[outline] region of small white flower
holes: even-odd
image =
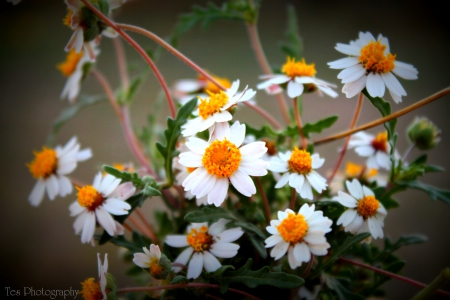
[[[288,151],[285,153],[279,153],[279,157],[271,157],[269,170],[273,172],[284,173],[276,184],[275,188],[280,188],[286,185],[288,182],[291,187],[295,188],[302,198],[312,200],[313,198],[312,187],[319,193],[326,189],[327,186],[326,179],[314,170],[321,167],[326,159],[320,158],[319,154],[310,155],[310,153],[305,150],[301,150],[295,147],[294,151]]]
[[[58,193],[62,197],[63,197],[71,193],[73,188],[70,179],[66,176],[74,171],[78,162],[84,161],[92,157],[91,149],[88,148],[81,150],[76,137],[72,137],[64,147],[58,146],[53,149],[44,147],[42,151],[33,153],[35,154],[35,158],[28,166],[31,173],[37,180],[37,181],[28,198],[29,201],[32,206],[37,206],[41,203],[44,196],[45,190],[47,190],[47,194],[50,200],[53,200]]]
[[[363,157],[367,157],[367,168],[372,169],[372,168],[377,169],[383,168],[389,170],[391,166],[390,155],[391,148],[388,142],[388,136],[387,132],[379,132],[376,136],[363,132],[359,132],[353,135],[352,135],[348,145],[349,150],[350,149],[354,148],[355,152],[359,155]],[[395,156],[398,156],[398,153],[395,153]]]
[[[104,228],[107,233],[111,236],[117,235],[122,235],[124,231],[122,225],[115,221],[111,215],[126,215],[132,207],[125,201],[134,194],[136,189],[131,182],[120,184],[121,180],[109,174],[104,177],[99,172],[94,179],[93,185],[88,185],[78,189],[78,200],[72,203],[69,208],[71,216],[77,216],[74,225],[75,233],[78,234],[81,232],[81,242],[84,243],[92,242],[95,229],[97,223]]]
[[[215,272],[221,265],[217,258],[231,258],[235,256],[240,246],[234,243],[232,243],[242,236],[243,232],[240,227],[228,229],[225,230],[225,226],[230,220],[221,219],[208,227],[208,223],[192,223],[187,229],[187,235],[169,235],[166,239],[166,244],[173,247],[187,247],[177,258],[174,262],[185,265],[190,261],[188,266],[187,275],[187,279],[196,279],[201,273],[203,268],[208,272]],[[174,266],[173,270],[178,273],[182,268]]]
[[[338,196],[334,196],[332,200],[337,201],[342,205],[348,208],[339,218],[336,224],[339,225],[343,225],[346,231],[356,234],[366,232],[370,232],[373,238],[383,238],[383,232],[384,220],[387,215],[387,212],[383,205],[376,199],[374,193],[368,188],[362,185],[357,179],[353,179],[353,181],[346,181],[346,185],[350,195],[346,193],[339,191]],[[370,242],[372,237],[370,237],[366,242]]]
[[[315,211],[315,204],[310,206],[305,203],[300,209],[297,214],[293,211],[289,209],[278,212],[278,220],[271,220],[270,225],[266,227],[267,231],[272,235],[265,240],[266,248],[275,247],[270,251],[270,256],[277,260],[284,256],[287,251],[289,264],[292,270],[300,266],[303,262],[308,263],[311,258],[311,254],[322,256],[327,254],[327,250],[330,246],[325,237],[325,234],[331,231],[332,221],[328,218],[323,216],[323,211]]]
[[[213,93],[218,93],[222,90],[202,75],[199,75],[197,79],[182,79],[177,81],[174,86],[173,91],[174,96],[180,103],[182,105],[186,104],[190,100],[195,97],[201,98],[205,98],[208,96],[206,91]],[[220,83],[223,87],[227,89],[231,87],[231,82],[225,78],[221,78],[211,75],[216,81]]]
[[[379,34],[377,41],[370,32],[359,32],[359,38],[355,41],[351,41],[349,45],[338,43],[335,49],[340,52],[350,56],[327,64],[333,69],[344,69],[337,75],[344,85],[342,92],[346,94],[347,98],[351,98],[359,93],[365,88],[372,97],[383,97],[385,92],[385,87],[388,88],[392,98],[397,103],[402,101],[401,97],[407,95],[397,78],[393,74],[405,79],[413,80],[418,78],[418,71],[414,66],[402,62],[396,61],[396,56],[390,53],[390,49],[388,39]]]
[[[106,300],[107,298],[106,290],[107,280],[106,276],[108,269],[108,257],[106,253],[104,256],[104,261],[102,265],[100,254],[99,253],[97,254],[98,258],[98,267],[99,277],[100,289],[102,293],[103,297],[103,300]]]
[[[226,198],[229,185],[230,182],[240,193],[248,197],[256,193],[256,188],[250,176],[263,176],[267,174],[268,163],[260,159],[267,150],[264,142],[254,142],[241,147],[245,137],[245,125],[241,124],[237,121],[230,127],[226,126],[215,134],[216,139],[208,142],[192,136],[185,145],[192,151],[181,153],[179,163],[185,167],[192,168],[196,168],[182,183],[185,191],[189,191],[198,198],[208,195],[208,203],[220,206]]]
[[[239,86],[239,80],[236,80],[226,92],[220,91],[217,93],[212,93],[207,91],[209,95],[209,97],[205,99],[201,99],[199,106],[196,112],[197,117],[188,121],[186,124],[182,125],[182,133],[184,137],[192,136],[196,134],[212,127],[212,131],[214,131],[214,127],[216,123],[226,123],[232,119],[232,115],[228,110],[237,104],[237,103],[246,101],[252,98],[256,93],[256,92],[246,87],[243,92],[237,93]]]
[[[335,98],[338,94],[330,88],[336,86],[315,77],[316,70],[314,64],[307,65],[304,60],[295,62],[295,58],[289,58],[288,56],[287,61],[283,66],[281,71],[285,74],[276,74],[259,76],[262,78],[267,80],[257,85],[257,89],[265,89],[270,94],[275,94],[282,91],[278,84],[287,83],[287,93],[290,98],[295,98],[301,95],[305,92],[312,92],[317,90],[319,94],[324,93],[331,97]]]
[[[144,253],[135,253],[134,255],[133,262],[138,266],[142,268],[150,268],[150,272],[153,274],[156,269],[160,268],[159,265],[159,261],[161,257],[161,252],[158,245],[151,244],[150,247],[150,251],[145,247],[143,247],[143,249]]]

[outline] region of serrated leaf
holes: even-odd
[[[179,153],[175,149],[177,140],[181,133],[181,126],[185,123],[197,104],[197,99],[193,99],[180,108],[175,119],[168,118],[167,123],[167,128],[164,132],[165,139],[165,145],[158,143],[155,145],[163,157],[164,159],[164,168],[166,173],[167,179],[167,187],[172,186],[173,182],[173,173],[172,166],[173,158]]]
[[[285,53],[290,57],[296,58],[297,60],[303,57],[302,54],[303,47],[302,44],[302,40],[299,34],[298,22],[296,13],[295,6],[290,3],[287,7],[287,28],[285,34],[287,41],[281,43],[280,48]]]
[[[142,191],[142,193],[148,197],[159,196],[163,195],[162,194],[159,190],[154,188],[147,184]]]
[[[325,129],[329,128],[338,120],[338,116],[331,116],[326,118],[325,118],[315,123],[308,123],[304,125],[303,130],[304,133],[306,137],[309,137],[309,134],[313,132],[316,133],[320,133]]]
[[[255,288],[261,285],[266,285],[273,286],[284,289],[290,289],[297,288],[304,284],[304,280],[297,276],[291,275],[281,272],[270,272],[269,267],[266,266],[257,271],[251,271],[252,259],[250,258],[243,267],[235,271],[229,271],[219,278],[220,286],[220,291],[222,294],[226,292],[230,284],[235,283],[243,284],[250,288]]]
[[[233,220],[233,218],[229,213],[228,211],[223,209],[219,207],[204,207],[201,211],[197,210],[189,213],[185,215],[184,219],[186,222],[195,223],[209,222],[209,223],[218,221],[218,220],[223,218]]]
[[[328,275],[324,275],[326,285],[331,289],[334,290],[339,297],[339,299],[354,300],[364,300],[365,298],[357,294],[353,293],[343,286],[337,278],[332,277]]]
[[[406,181],[396,182],[397,184],[408,187],[414,189],[421,190],[427,193],[432,200],[440,200],[446,203],[446,204],[450,204],[450,191],[448,190],[443,190],[429,185],[416,180],[412,180],[414,181]]]

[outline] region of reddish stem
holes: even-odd
[[[145,217],[139,207],[138,206],[135,210],[139,218],[144,224],[147,228],[151,237],[152,242],[155,244],[160,244],[160,243],[154,230],[152,226]]]
[[[122,86],[124,90],[127,90],[129,86],[129,79],[128,75],[127,68],[125,53],[122,42],[119,38],[114,38],[113,41],[116,51],[117,60],[119,69],[119,73],[121,78]]]
[[[263,202],[265,210],[266,220],[267,220],[267,224],[270,225],[271,217],[270,208],[268,200],[263,188],[263,187],[259,179],[260,178],[255,177],[255,181],[258,189],[261,195]]]
[[[307,141],[304,133],[302,124],[300,114],[298,110],[298,97],[294,97],[296,98],[293,98],[294,102],[294,112],[295,118],[299,132],[301,139],[301,147],[302,149],[306,149],[307,147]]]
[[[294,210],[295,206],[297,193],[295,188],[291,188],[291,194],[290,209],[293,210]]]

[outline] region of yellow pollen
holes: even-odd
[[[371,168],[367,173],[367,177],[370,178],[377,175],[378,174],[378,170],[374,168]]]
[[[31,163],[27,165],[31,174],[32,174],[34,178],[38,179],[39,178],[44,178],[44,179],[48,177],[56,172],[58,160],[56,156],[56,151],[45,147],[43,147],[43,150],[39,152],[34,152],[35,158]]]
[[[296,172],[300,174],[307,174],[311,172],[312,170],[312,159],[310,153],[304,150],[301,150],[296,147],[295,147],[288,162],[288,166],[291,173]]]
[[[102,204],[105,199],[93,186],[89,185],[86,186],[81,188],[77,188],[78,192],[77,197],[78,195],[78,203],[83,207],[91,211],[95,211],[95,210],[98,206]]]
[[[379,41],[373,41],[364,46],[360,51],[361,54],[358,58],[360,63],[362,63],[368,72],[381,73],[386,73],[391,71],[395,66],[395,55],[389,53],[385,57],[384,51],[386,50],[386,46]]]
[[[80,53],[76,53],[74,49],[73,49],[67,54],[66,61],[61,63],[57,65],[57,67],[61,72],[64,76],[68,76],[72,75],[76,68],[78,63],[82,57],[83,56],[83,52],[81,51]]]
[[[209,91],[213,93],[218,93],[222,90],[219,87],[212,82],[208,80],[206,85],[204,89],[205,91]],[[229,80],[225,78],[221,78],[214,76],[213,77],[214,79],[225,88],[227,89],[231,87],[231,84]]]
[[[203,119],[207,119],[207,118],[215,113],[219,112],[221,107],[222,107],[226,104],[228,100],[228,96],[225,92],[221,91],[218,93],[212,93],[208,91],[205,91],[209,94],[209,98],[205,99],[201,99],[199,96],[199,98],[201,102],[199,105],[198,110],[199,108],[199,114]]]
[[[147,264],[149,267],[150,274],[155,277],[159,276],[163,269],[162,266],[159,265],[159,261],[157,257],[153,257]]]
[[[198,168],[194,167],[186,167],[186,169],[189,174],[196,170]]]
[[[203,226],[199,228],[192,228],[190,232],[187,236],[187,241],[189,245],[193,248],[195,252],[202,252],[209,249],[213,242],[213,237],[209,234],[208,233],[208,227],[204,226]]]
[[[99,300],[103,299],[103,297],[100,286],[100,283],[96,282],[94,282],[94,278],[89,278],[82,282],[81,281],[82,289],[79,293],[79,294],[83,294],[82,295],[85,300]]]
[[[213,141],[209,147],[205,151],[204,155],[202,159],[202,163],[205,168],[209,174],[214,174],[219,177],[230,177],[238,168],[240,164],[241,160],[241,155],[240,151],[236,146],[236,145],[225,139],[221,141],[217,140]]]
[[[301,242],[306,235],[309,227],[302,214],[297,214],[289,213],[287,217],[283,220],[277,228],[278,231],[285,241],[294,244]]]
[[[372,146],[375,150],[380,151],[387,152],[388,150],[388,136],[387,132],[382,132],[378,134],[377,135],[372,142]]]
[[[359,176],[364,167],[361,165],[356,164],[350,161],[348,161],[346,167],[346,172],[347,176],[351,177],[355,177]]]
[[[357,210],[358,214],[362,216],[365,220],[366,219],[375,215],[380,205],[379,201],[373,196],[366,196],[358,202]]]
[[[289,57],[288,56],[287,61],[283,66],[281,71],[290,77],[305,76],[313,76],[316,74],[315,65],[313,64],[308,65],[306,64],[304,59],[303,58],[301,62],[295,62],[295,58],[291,58]]]
[[[68,13],[67,14],[64,18],[63,20],[63,24],[69,27],[71,26],[72,19],[73,13],[73,12],[70,8],[66,8],[68,9]]]

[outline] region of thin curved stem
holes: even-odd
[[[269,226],[270,224],[271,219],[270,206],[267,197],[265,193],[262,185],[258,177],[256,177],[254,178],[258,189],[261,195],[261,197],[263,201],[265,212],[267,223]]]
[[[376,272],[382,275],[390,277],[410,284],[421,288],[425,288],[428,286],[427,285],[409,278],[392,273],[378,268],[351,260],[342,257],[338,260],[363,268]],[[450,297],[450,293],[442,290],[438,290],[437,293]]]
[[[293,102],[294,109],[294,113],[296,122],[299,132],[301,139],[301,147],[302,149],[306,149],[307,147],[307,141],[304,133],[302,124],[299,110],[298,109],[298,97],[294,97],[296,98],[293,98],[294,104]]]
[[[343,147],[341,151],[338,159],[335,165],[331,174],[328,179],[328,183],[332,183],[331,182],[336,174],[342,162],[347,150],[350,139],[350,135],[346,137]],[[349,130],[351,130],[355,127],[361,111],[364,97],[363,93],[360,93],[356,109],[352,120],[350,126]]]
[[[291,194],[290,209],[293,210],[294,210],[295,206],[297,193],[295,188],[291,188]]]
[[[124,288],[116,290],[116,294],[120,294],[132,292],[141,292],[159,290],[163,290],[183,288],[205,288],[220,289],[220,285],[216,284],[200,283],[189,283],[187,284],[174,284],[158,286],[148,287],[140,287]],[[233,288],[228,288],[228,291],[238,294],[242,295],[251,299],[259,300],[261,299],[254,296],[243,291],[238,290]]]
[[[113,108],[114,111],[120,122],[123,123],[123,115],[119,105],[117,102],[111,87],[105,76],[99,71],[95,69],[91,71],[91,74],[95,77],[102,87],[105,92],[110,103]]]
[[[222,90],[226,90],[227,89],[214,78],[203,69],[196,64],[180,52],[158,36],[151,32],[142,28],[136,26],[117,23],[116,26],[125,30],[133,31],[148,37],[150,38],[162,46],[171,53],[177,57],[214,84]],[[276,129],[280,129],[281,125],[267,112],[261,108],[250,103],[247,101],[243,103],[248,106],[260,114],[270,122]]]
[[[94,6],[87,0],[81,0],[85,5],[101,19],[109,26],[111,27],[120,35],[132,46],[136,49],[136,50],[144,59],[147,62],[157,78],[160,84],[163,89],[165,94],[168,101],[169,106],[171,113],[173,119],[176,115],[175,106],[167,85],[162,75],[154,63],[142,47],[138,44],[128,35],[111,20],[103,14]]]
[[[116,52],[117,62],[118,62],[119,72],[122,84],[123,90],[127,90],[129,86],[129,78],[127,70],[126,58],[125,53],[122,42],[119,38],[114,38],[113,41]]]
[[[144,235],[151,239],[152,239],[151,233],[149,232],[147,228],[132,215],[129,215],[127,219],[128,220]]]
[[[338,134],[315,141],[313,145],[318,145],[322,144],[343,138],[353,134],[354,133],[374,127],[387,122],[391,120],[406,114],[425,105],[438,99],[450,93],[450,87],[448,87],[416,103],[394,113],[387,116],[371,122],[365,124],[351,130],[346,131]]]
[[[154,230],[152,226],[145,217],[140,208],[138,206],[135,210],[139,218],[144,224],[146,226],[151,237],[150,237],[153,243],[159,245],[160,243]]]

